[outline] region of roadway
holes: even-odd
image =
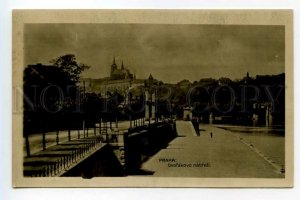
[[[168,147],[160,151],[142,165],[142,169],[152,171],[154,172],[153,176],[166,177],[205,177],[252,178],[282,178],[285,176],[280,171],[281,167],[272,162],[261,153],[261,152],[226,130],[218,128],[212,125],[204,124],[200,124],[200,136],[196,136],[195,132],[190,121],[177,121],[176,124],[177,128],[177,132],[179,136],[169,143]]]

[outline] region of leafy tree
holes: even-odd
[[[72,108],[76,109],[76,82],[78,82],[80,75],[84,70],[89,68],[89,66],[77,62],[74,54],[66,54],[50,61],[54,66],[49,66],[40,64],[27,66],[24,72],[24,85],[23,83],[24,95],[24,136],[26,140],[26,148],[27,156],[30,156],[29,134],[36,133],[46,134],[44,133],[53,129],[53,127],[61,127],[61,119],[65,119],[63,125],[71,126],[69,122],[73,122],[76,117],[73,112]],[[60,97],[62,93],[63,98]]]
[[[228,85],[232,83],[232,80],[226,77],[220,77],[222,78],[218,78],[220,79],[218,80],[220,84],[224,85]]]
[[[67,72],[71,81],[77,82],[79,80],[80,76],[80,75],[85,69],[89,69],[90,67],[90,66],[80,63],[77,62],[75,55],[71,54],[66,54],[50,61],[54,66],[58,66],[57,67],[62,69],[62,71]]]

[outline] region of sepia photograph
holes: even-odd
[[[15,187],[287,187],[293,186],[293,117],[292,12],[288,11],[171,11],[162,10],[114,11],[32,11],[15,10],[13,14],[13,181]]]

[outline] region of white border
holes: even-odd
[[[300,127],[298,122],[300,108],[297,104],[299,101],[299,89],[300,79],[296,77],[299,73],[298,64],[298,51],[300,43],[299,39],[300,21],[300,3],[296,0],[216,0],[157,0],[113,0],[101,0],[97,1],[93,0],[53,0],[49,1],[31,0],[7,0],[2,2],[0,8],[0,49],[0,144],[0,198],[5,200],[16,199],[32,200],[39,199],[86,199],[90,200],[95,199],[178,199],[186,198],[225,199],[235,199],[239,198],[248,199],[298,199],[300,195],[299,168],[299,148],[300,142],[297,134]],[[11,60],[11,34],[11,10],[16,8],[25,9],[97,9],[104,8],[117,9],[125,8],[162,9],[248,9],[294,9],[294,63],[295,113],[295,127],[294,131],[295,151],[295,170],[294,189],[12,189],[11,157],[12,153],[11,134],[12,119],[11,114],[12,103],[11,86],[12,79]]]

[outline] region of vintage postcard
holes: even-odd
[[[12,14],[13,26],[13,145],[13,187],[293,187],[293,14],[291,10],[14,10]]]

